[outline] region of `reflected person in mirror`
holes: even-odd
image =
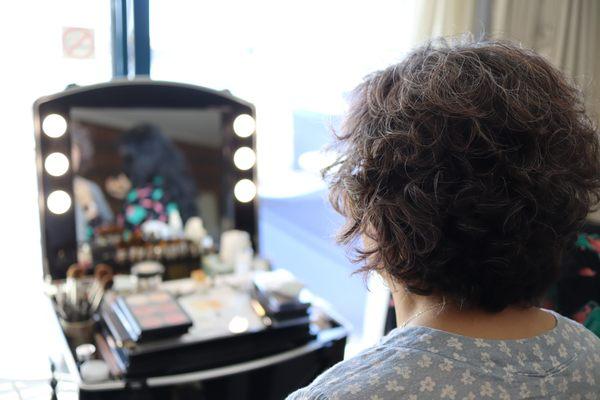
[[[125,229],[126,234],[140,232],[142,225],[149,221],[158,221],[180,230],[189,218],[198,215],[195,199],[197,191],[194,183],[187,170],[184,156],[174,143],[165,136],[156,125],[142,124],[124,133],[119,144],[119,152],[123,165],[123,174],[106,182],[106,189],[111,195],[124,201],[122,214],[118,216],[118,221]]]

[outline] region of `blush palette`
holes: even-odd
[[[160,291],[135,294],[118,298],[113,304],[113,310],[130,337],[135,342],[141,342],[150,339],[155,339],[176,336],[186,333],[193,324],[192,321],[173,296],[166,292]]]

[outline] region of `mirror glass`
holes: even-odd
[[[74,182],[76,235],[78,244],[94,243],[100,238],[105,239],[111,235],[130,241],[136,237],[151,236],[155,239],[172,239],[182,235],[187,222],[193,217],[200,217],[206,234],[211,238],[218,239],[223,230],[231,229],[233,218],[227,211],[223,190],[223,150],[222,115],[218,109],[112,108],[73,108],[70,113],[71,127],[71,153]]]

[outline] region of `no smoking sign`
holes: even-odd
[[[94,46],[94,33],[93,29],[73,27],[65,27],[63,30],[62,41],[64,58],[87,59],[94,58],[95,47]]]

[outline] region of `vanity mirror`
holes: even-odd
[[[48,299],[53,311],[53,341],[60,350],[52,360],[53,369],[78,386],[80,398],[160,398],[279,399],[311,381],[319,373],[342,359],[347,332],[324,304],[298,282],[279,271],[255,271],[253,253],[258,242],[257,229],[255,127],[253,106],[222,92],[180,84],[135,79],[72,89],[37,100],[34,109],[43,254]],[[90,367],[102,367],[102,374],[90,373]]]
[[[45,274],[54,279],[63,279],[70,265],[78,261],[85,263],[107,262],[118,270],[128,268],[137,261],[155,258],[163,260],[194,260],[203,247],[217,246],[222,231],[233,229],[249,232],[253,246],[257,244],[255,127],[253,106],[229,94],[191,85],[145,80],[111,82],[92,86],[71,88],[57,94],[37,99],[34,108],[40,213]]]

